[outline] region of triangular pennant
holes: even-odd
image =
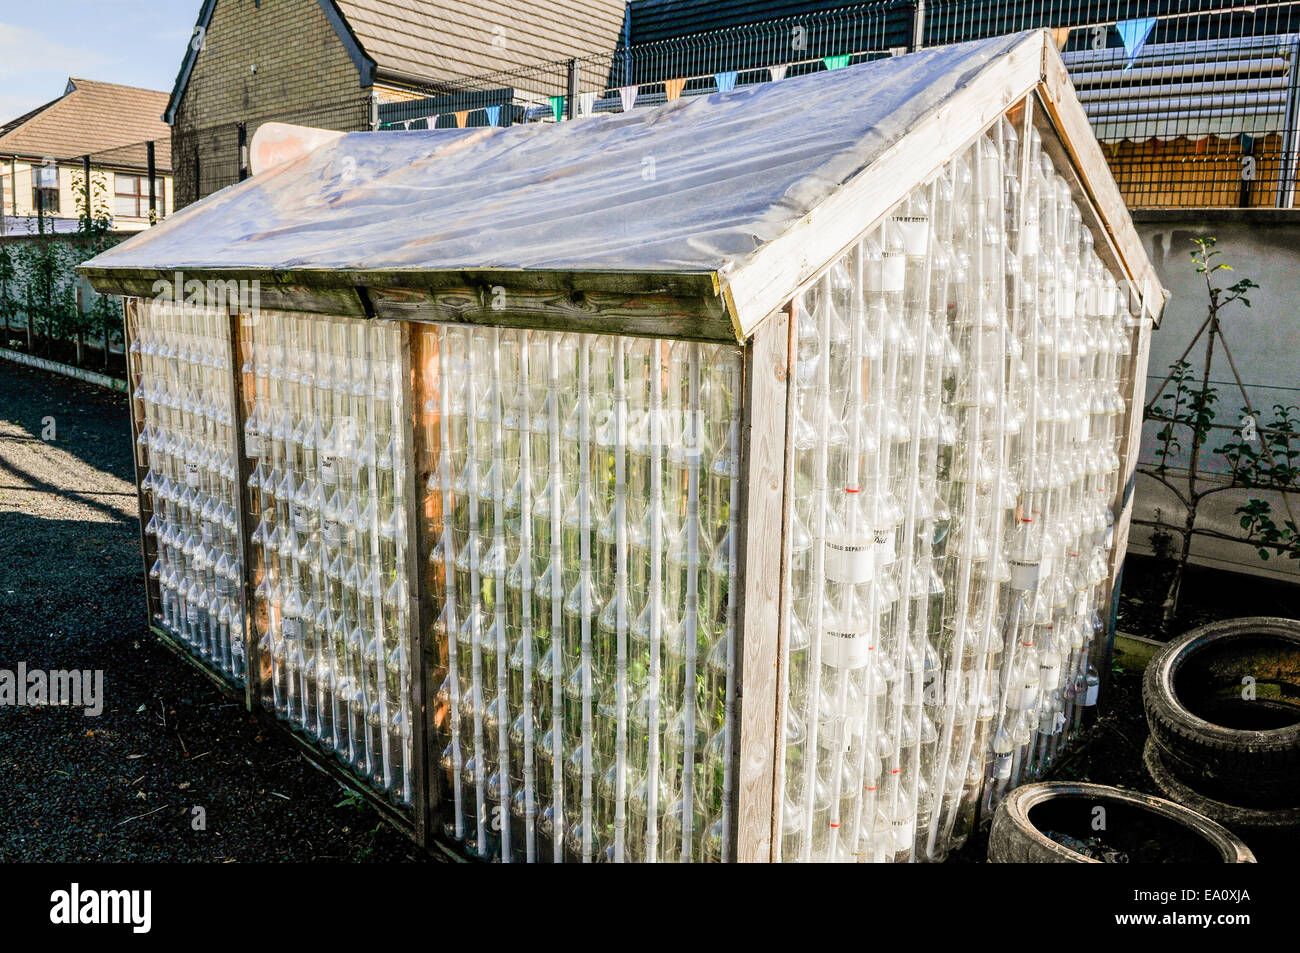
[[[558,122],[563,120],[566,96],[562,95],[558,95],[549,97],[554,119]]]
[[[827,70],[833,70],[842,68],[847,66],[851,58],[851,54],[845,54],[841,55],[823,57],[822,60]]]
[[[597,93],[593,91],[579,93],[578,102],[578,111],[580,116],[589,116],[593,114],[595,101],[597,97]]]
[[[1241,149],[1243,154],[1248,154],[1253,150],[1254,140],[1251,136],[1243,133],[1240,137]]]
[[[1059,50],[1063,50],[1071,34],[1071,27],[1052,29],[1053,39]]]
[[[1208,154],[1208,136],[1195,140],[1195,154],[1199,156]]]
[[[465,128],[468,114],[468,110],[455,111],[456,128],[460,129]]]
[[[501,109],[498,104],[493,106],[484,107],[485,114],[487,119],[487,124],[494,127],[498,125]]]
[[[786,77],[788,69],[788,64],[781,64],[768,67],[772,82],[778,82]]]
[[[1128,57],[1128,62],[1125,69],[1131,68],[1135,58],[1148,38],[1156,22],[1156,18],[1145,18],[1117,22],[1116,26]]]
[[[629,112],[634,108],[640,87],[636,85],[629,85],[618,88],[619,90],[623,112]]]
[[[669,79],[664,82],[666,97],[668,101],[674,100],[680,96],[685,86],[686,82],[685,78]]]
[[[738,73],[734,71],[716,72],[714,79],[720,92],[728,92],[734,89],[737,81]]]
[[[428,116],[424,117],[426,124],[426,128],[430,130],[434,129],[436,126],[439,118],[439,114],[433,114]],[[416,122],[420,121],[419,119],[415,119],[410,122]]]
[[[405,130],[409,130],[410,126],[411,120],[407,120],[402,123],[402,125]]]

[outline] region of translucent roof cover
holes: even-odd
[[[989,67],[1028,38],[1020,34],[919,52],[614,115],[604,114],[565,123],[454,130],[351,133],[291,162],[213,195],[87,263],[93,269],[221,270],[300,269],[449,271],[486,269],[640,273],[717,273],[723,280],[763,246],[781,236]],[[900,182],[897,199],[913,184]]]

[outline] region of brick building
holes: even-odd
[[[163,118],[171,125],[178,208],[239,180],[248,160],[241,149],[264,121],[280,121],[346,131],[376,128],[379,98],[400,98],[408,88],[454,87],[458,79],[612,48],[623,34],[625,10],[624,0],[585,0],[579,13],[559,0],[204,0]]]

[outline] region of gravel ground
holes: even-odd
[[[63,378],[0,361],[0,668],[103,670],[105,703],[98,718],[70,708],[0,707],[0,861],[336,861],[421,859],[416,846],[297,754],[289,742],[270,731],[160,645],[147,630],[126,398]],[[195,807],[203,808],[207,829],[195,830]]]

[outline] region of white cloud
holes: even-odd
[[[67,44],[29,28],[0,22],[0,83],[5,91],[0,97],[0,121],[8,120],[62,94],[68,77],[74,75],[93,75],[112,59],[96,50]]]

